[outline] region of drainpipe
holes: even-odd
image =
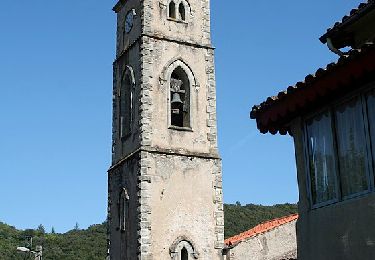
[[[329,49],[331,51],[336,54],[340,56],[340,57],[345,56],[349,53],[345,52],[343,52],[336,48],[334,46],[330,38],[327,38],[327,46]]]

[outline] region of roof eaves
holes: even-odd
[[[366,2],[360,3],[358,7],[351,10],[349,14],[344,16],[341,20],[341,21],[336,22],[332,27],[327,29],[327,32],[318,39],[324,44],[327,43],[327,39],[331,37],[335,34],[340,32],[339,31],[343,28],[355,22],[369,12],[375,7],[375,0],[369,0]]]
[[[303,101],[300,96],[301,91],[305,90],[308,91],[313,86],[320,83],[326,79],[326,76],[330,76],[342,66],[348,65],[350,61],[355,60],[359,56],[364,57],[368,59],[367,54],[371,52],[372,57],[375,49],[375,44],[365,44],[362,49],[356,50],[351,50],[347,56],[340,57],[336,63],[331,63],[326,66],[326,68],[319,68],[314,74],[310,74],[306,76],[304,81],[299,82],[294,85],[296,86],[290,86],[284,91],[279,92],[277,96],[273,96],[266,99],[267,100],[258,105],[253,106],[250,115],[250,119],[256,119],[258,127],[261,133],[265,133],[269,132],[272,134],[276,134],[278,130],[282,134],[286,134],[288,131],[288,129],[281,127],[275,129],[269,128],[270,122],[260,122],[262,117],[269,111],[277,106],[281,106],[284,100],[289,100],[294,97],[299,103]],[[267,120],[272,120],[270,121],[276,122],[278,118],[273,118],[277,115],[272,115],[274,116],[269,116]],[[369,69],[373,70],[373,63]],[[340,81],[340,79],[336,79],[336,83]],[[356,70],[360,69],[356,65]],[[268,125],[266,128],[262,127]],[[288,111],[284,111],[285,114]]]

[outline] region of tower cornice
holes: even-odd
[[[221,160],[221,158],[217,152],[209,153],[205,153],[195,152],[178,149],[168,149],[157,147],[146,147],[142,146],[144,147],[139,147],[117,162],[108,169],[109,173],[121,166],[124,162],[132,158],[138,154],[142,152],[146,152],[150,153],[167,155],[171,155],[187,157],[193,157],[205,159],[212,159]]]
[[[163,35],[156,35],[145,33],[143,33],[136,38],[133,42],[128,45],[128,47],[123,50],[115,59],[113,63],[114,64],[116,64],[123,56],[128,50],[134,47],[134,45],[142,39],[142,37],[146,37],[158,40],[162,40],[164,41],[176,43],[196,48],[203,49],[216,50],[214,49],[216,48],[211,45],[207,45],[194,42],[183,41],[175,38],[167,37]]]

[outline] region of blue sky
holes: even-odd
[[[50,1],[42,0],[25,1],[1,0],[0,5],[0,215],[0,220],[20,228],[34,228],[42,223],[48,231],[54,226],[57,232],[64,232],[73,228],[77,221],[82,228],[105,221],[107,200],[107,170],[110,164],[111,148],[111,108],[112,66],[115,50],[115,14],[110,10],[116,1],[97,1],[79,0]],[[308,74],[338,58],[317,40],[327,29],[360,2],[349,0],[282,1],[240,0],[235,1],[213,0],[212,5],[212,29],[213,43],[216,48],[217,105],[218,109],[219,147],[223,159],[224,199],[226,203],[242,203],[271,204],[298,201],[298,196],[292,139],[288,136],[261,135],[257,130],[255,122],[249,119],[249,112],[252,106],[259,103],[269,96],[303,79]]]

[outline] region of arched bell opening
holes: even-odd
[[[171,73],[170,84],[170,90],[171,124],[172,126],[181,127],[190,127],[190,84],[188,76],[184,70],[180,67],[178,67]]]

